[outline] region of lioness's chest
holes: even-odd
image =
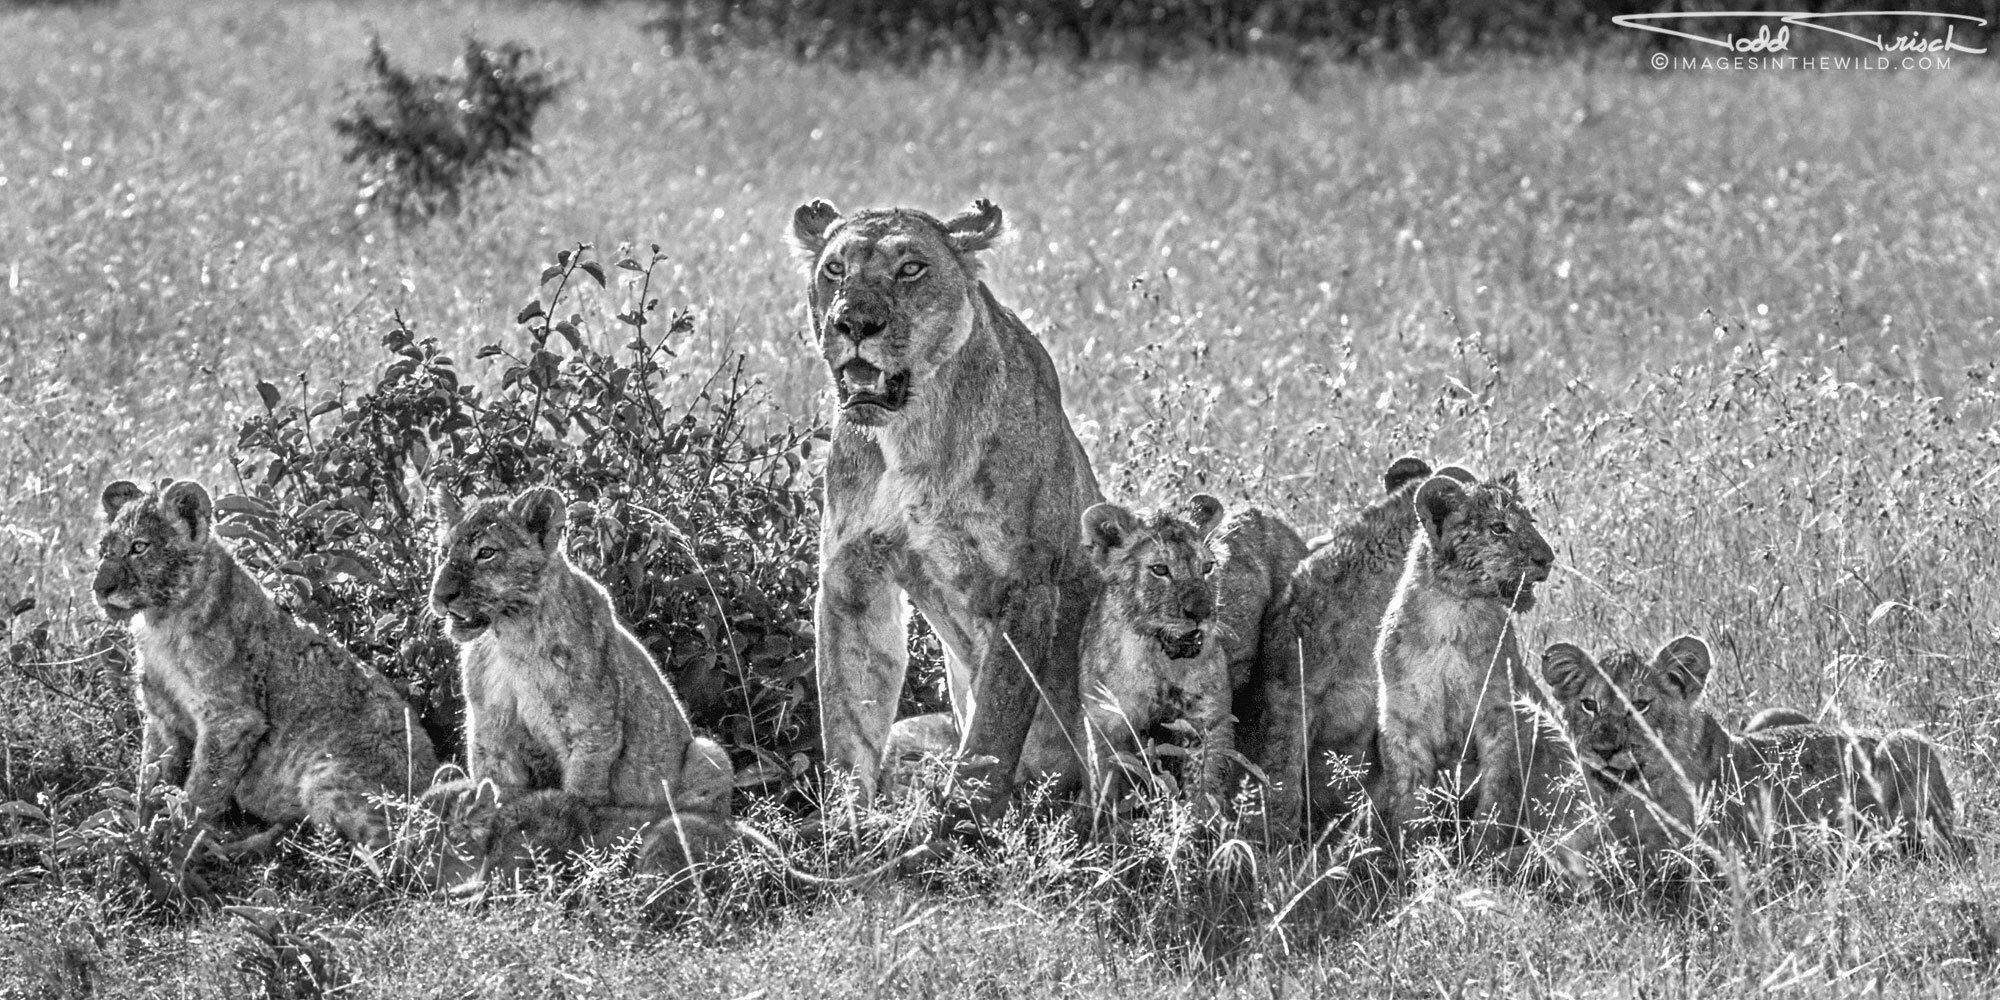
[[[1014,523],[1022,520],[963,482],[891,469],[883,471],[867,489],[856,492],[833,526],[842,541],[857,541],[873,549],[905,575],[947,580],[976,569],[987,574],[1006,574],[1012,571],[1016,551],[1027,539],[1025,526]]]

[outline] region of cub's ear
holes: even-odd
[[[1467,485],[1472,485],[1478,482],[1477,475],[1464,467],[1457,465],[1448,465],[1436,471],[1436,475],[1449,477]]]
[[[101,496],[101,502],[107,520],[115,519],[117,514],[126,504],[143,496],[143,490],[132,481],[120,480],[107,485]]]
[[[181,523],[191,542],[199,543],[207,539],[212,522],[212,504],[210,496],[198,482],[182,480],[171,483],[160,496],[160,508],[171,518]]]
[[[1207,537],[1220,522],[1224,512],[1224,505],[1220,500],[1206,493],[1197,493],[1190,496],[1185,503],[1185,511],[1200,537]]]
[[[561,493],[552,487],[543,486],[529,489],[515,498],[510,505],[509,512],[537,541],[546,552],[554,552],[560,544],[566,519],[567,504]]]
[[[1660,649],[1656,657],[1656,666],[1666,678],[1678,686],[1688,700],[1692,701],[1701,694],[1712,668],[1712,661],[1709,648],[1703,639],[1692,635],[1684,635],[1670,641]]]
[[[1588,654],[1578,646],[1565,642],[1557,642],[1547,647],[1542,658],[1542,675],[1559,702],[1567,704],[1578,698],[1589,681],[1596,673],[1595,665]]]
[[[1084,540],[1094,560],[1101,561],[1112,551],[1122,546],[1137,524],[1136,518],[1126,507],[1110,503],[1099,503],[1087,509],[1081,517]]]
[[[1002,210],[995,204],[982,198],[976,201],[971,209],[943,222],[950,246],[970,262],[971,256],[992,247],[1005,233]]]
[[[1385,493],[1392,494],[1411,482],[1420,482],[1430,476],[1433,471],[1427,460],[1414,456],[1405,456],[1394,461],[1386,470],[1383,478]]]
[[[1468,498],[1464,484],[1449,475],[1437,474],[1424,481],[1415,494],[1414,503],[1419,520],[1434,546],[1443,543],[1442,528],[1447,519],[1462,508]]]
[[[802,259],[810,265],[825,248],[831,228],[843,218],[840,212],[832,203],[822,199],[815,199],[798,207],[793,216],[790,240]]]
[[[432,485],[428,495],[430,510],[440,529],[448,529],[454,526],[463,518],[464,512],[463,503],[456,493],[441,482]]]

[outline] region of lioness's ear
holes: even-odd
[[[1656,655],[1656,666],[1666,678],[1676,684],[1690,701],[1694,700],[1704,688],[1712,667],[1710,650],[1704,640],[1692,635],[1683,635],[1668,642]]]
[[[822,199],[816,199],[801,205],[795,210],[790,238],[796,250],[809,264],[815,261],[826,245],[829,231],[842,217],[840,211],[831,203]]]
[[[1190,496],[1185,503],[1185,508],[1191,522],[1196,529],[1199,537],[1207,537],[1219,523],[1224,511],[1224,506],[1220,500],[1209,494],[1199,493]]]
[[[200,543],[207,537],[212,523],[212,502],[207,492],[199,483],[191,481],[176,481],[167,486],[160,498],[160,508],[171,518],[181,522],[191,542]]]
[[[1448,465],[1435,471],[1435,475],[1449,477],[1467,485],[1477,484],[1478,480],[1477,475],[1464,467],[1457,465]]]
[[[1503,487],[1510,491],[1519,492],[1518,476],[1516,471],[1511,470],[1498,477],[1495,482],[1497,486]]]
[[[432,514],[441,529],[448,529],[458,523],[463,517],[464,511],[462,502],[455,492],[447,487],[444,483],[438,482],[431,487],[428,498]]]
[[[1099,503],[1087,509],[1081,519],[1085,544],[1090,549],[1093,559],[1101,561],[1112,551],[1120,547],[1136,525],[1136,519],[1127,508],[1111,503]]]
[[[1394,461],[1384,473],[1384,483],[1385,493],[1393,494],[1407,484],[1429,477],[1434,472],[1426,460],[1415,456],[1405,456]]]
[[[560,543],[566,517],[566,502],[560,492],[553,488],[543,486],[529,489],[518,496],[510,505],[510,512],[547,552],[554,552]]]
[[[1578,646],[1565,642],[1558,642],[1547,647],[1543,654],[1542,675],[1559,702],[1568,703],[1578,698],[1595,671],[1594,665],[1588,654]]]
[[[120,480],[107,485],[101,496],[101,502],[107,520],[114,519],[121,508],[126,504],[143,496],[143,490],[132,481]]]
[[[988,249],[1003,236],[1005,231],[1001,209],[995,204],[982,198],[976,201],[970,210],[953,217],[943,223],[950,244],[959,254],[969,256]]]
[[[1424,481],[1417,491],[1414,502],[1418,518],[1434,546],[1442,543],[1442,528],[1445,521],[1462,507],[1467,499],[1464,484],[1449,476],[1438,474]]]

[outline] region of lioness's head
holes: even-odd
[[[212,541],[213,510],[210,497],[200,484],[190,481],[172,482],[155,495],[128,481],[120,480],[107,486],[100,499],[108,524],[100,540],[100,561],[93,588],[98,603],[112,619],[125,622],[140,612],[169,610],[194,587],[196,571]]]
[[[566,518],[566,502],[558,490],[536,486],[515,497],[484,498],[465,506],[454,496],[442,491],[433,494],[432,504],[439,523],[440,543],[438,566],[431,591],[431,608],[446,624],[449,636],[465,643],[481,635],[498,620],[529,615],[538,607],[546,573],[564,559],[561,549]]]
[[[1513,473],[1480,482],[1465,482],[1463,471],[1453,467],[1422,482],[1413,498],[1418,521],[1428,538],[1432,571],[1439,580],[1467,597],[1491,597],[1507,602],[1514,610],[1525,611],[1534,607],[1533,585],[1547,580],[1555,554],[1536,527]]]
[[[1085,544],[1097,569],[1107,583],[1107,600],[1115,602],[1121,620],[1141,633],[1153,636],[1169,659],[1182,659],[1198,655],[1208,637],[1206,626],[1215,611],[1215,561],[1206,540],[1223,515],[1222,503],[1208,494],[1194,494],[1179,511],[1162,510],[1137,513],[1117,504],[1099,503],[1087,509],[1081,517]]]
[[[944,221],[912,209],[869,209],[845,217],[829,202],[814,200],[795,211],[791,238],[812,269],[808,299],[814,328],[833,379],[842,421],[869,428],[885,425],[928,390],[930,380],[965,343],[973,328],[979,254],[1000,238],[1004,230],[1000,208],[982,199],[969,211]]]
[[[1639,783],[1642,773],[1661,774],[1661,744],[1678,760],[1685,761],[1699,734],[1699,718],[1695,704],[1711,668],[1710,651],[1702,639],[1689,635],[1667,642],[1650,661],[1634,650],[1613,649],[1596,660],[1571,643],[1554,643],[1544,652],[1542,673],[1559,702],[1565,723],[1587,772],[1599,788],[1607,791]],[[1646,733],[1641,718],[1658,738],[1658,745]]]

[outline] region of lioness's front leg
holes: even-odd
[[[984,655],[973,667],[973,713],[964,734],[962,776],[982,784],[986,797],[973,799],[976,808],[985,813],[1004,805],[1031,726],[1045,699],[1052,717],[1068,726],[1080,718],[1076,680],[1085,601],[1065,598],[1064,588],[1051,584],[1016,584],[1000,596],[1001,613],[974,626],[983,633],[976,644]],[[1084,733],[1071,733],[1071,739],[1077,747],[1083,746]]]
[[[259,741],[269,726],[263,715],[247,708],[219,708],[196,720],[196,735],[186,788],[190,801],[202,815],[212,817],[228,809]]]
[[[854,774],[867,800],[873,800],[885,747],[908,666],[907,604],[884,565],[849,545],[825,555],[816,605],[817,675],[823,744],[828,767]]]

